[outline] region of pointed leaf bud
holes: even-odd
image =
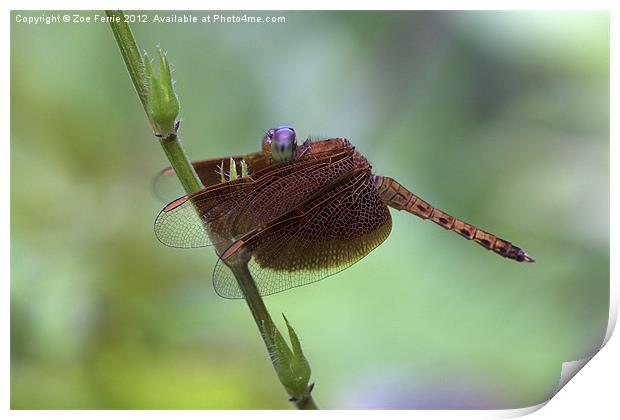
[[[174,90],[169,63],[165,54],[158,47],[157,51],[159,70],[159,77],[156,76],[149,58],[147,54],[144,55],[144,60],[147,88],[147,113],[158,129],[160,135],[165,136],[175,131],[175,123],[178,116],[180,107],[177,96]]]

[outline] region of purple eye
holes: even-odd
[[[289,126],[280,126],[276,128],[270,129],[266,136],[269,141],[269,145],[272,158],[276,163],[281,163],[290,161],[293,159],[296,146],[296,134],[293,128]]]
[[[272,142],[287,143],[296,143],[296,134],[293,128],[288,126],[281,126],[276,128],[275,127],[272,138]]]

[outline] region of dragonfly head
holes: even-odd
[[[263,140],[263,152],[268,152],[275,163],[283,163],[291,161],[294,157],[297,144],[296,139],[296,134],[293,128],[289,126],[280,126],[269,130]]]

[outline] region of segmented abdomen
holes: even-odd
[[[434,207],[409,191],[392,178],[374,175],[373,178],[376,188],[385,204],[398,210],[404,210],[424,219],[428,219],[448,230],[452,230],[468,240],[473,240],[480,245],[504,257],[518,261],[534,262],[534,259],[518,247],[509,242],[450,215]]]

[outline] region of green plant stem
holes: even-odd
[[[265,344],[268,349],[272,349],[275,345],[273,338],[273,333],[277,329],[261,297],[251,274],[246,261],[238,261],[228,265],[232,271],[245,297],[247,303],[264,340]],[[291,401],[299,410],[316,410],[319,409],[310,393],[300,399]],[[270,355],[273,354],[270,350]]]
[[[144,65],[141,54],[136,43],[129,25],[125,21],[125,17],[123,11],[115,10],[106,10],[105,12],[108,17],[115,20],[110,23],[110,25],[113,33],[124,61],[133,85],[152,126],[155,129],[153,122],[148,114],[146,106],[147,90],[147,86],[145,80]]]
[[[233,272],[244,295],[249,308],[260,330],[266,345],[269,349],[274,345],[272,337],[272,331],[276,327],[261,297],[251,274],[249,270],[247,262],[241,261],[227,265]]]
[[[130,27],[125,21],[125,16],[122,10],[105,10],[106,15],[112,19],[110,25],[134,87],[155,135],[159,138],[161,145],[184,189],[187,194],[200,190],[203,186],[184,150],[177,132],[170,133],[161,138],[156,124],[147,109],[147,85],[143,59]]]
[[[106,11],[106,15],[114,19],[110,24],[131,79],[152,127],[169,161],[187,194],[199,191],[203,186],[182,146],[177,130],[162,137],[147,110],[147,92],[145,80],[144,62],[129,26],[125,21],[123,11]],[[258,327],[270,355],[274,354],[270,351],[275,347],[273,335],[277,330],[275,325],[262,299],[246,262],[237,262],[237,263],[229,265],[245,297],[246,302]],[[300,409],[318,409],[311,395],[309,393],[305,396],[292,402]]]
[[[173,133],[159,141],[171,165],[174,169],[177,176],[187,194],[197,191],[204,188],[183,148],[182,144],[176,133]]]

